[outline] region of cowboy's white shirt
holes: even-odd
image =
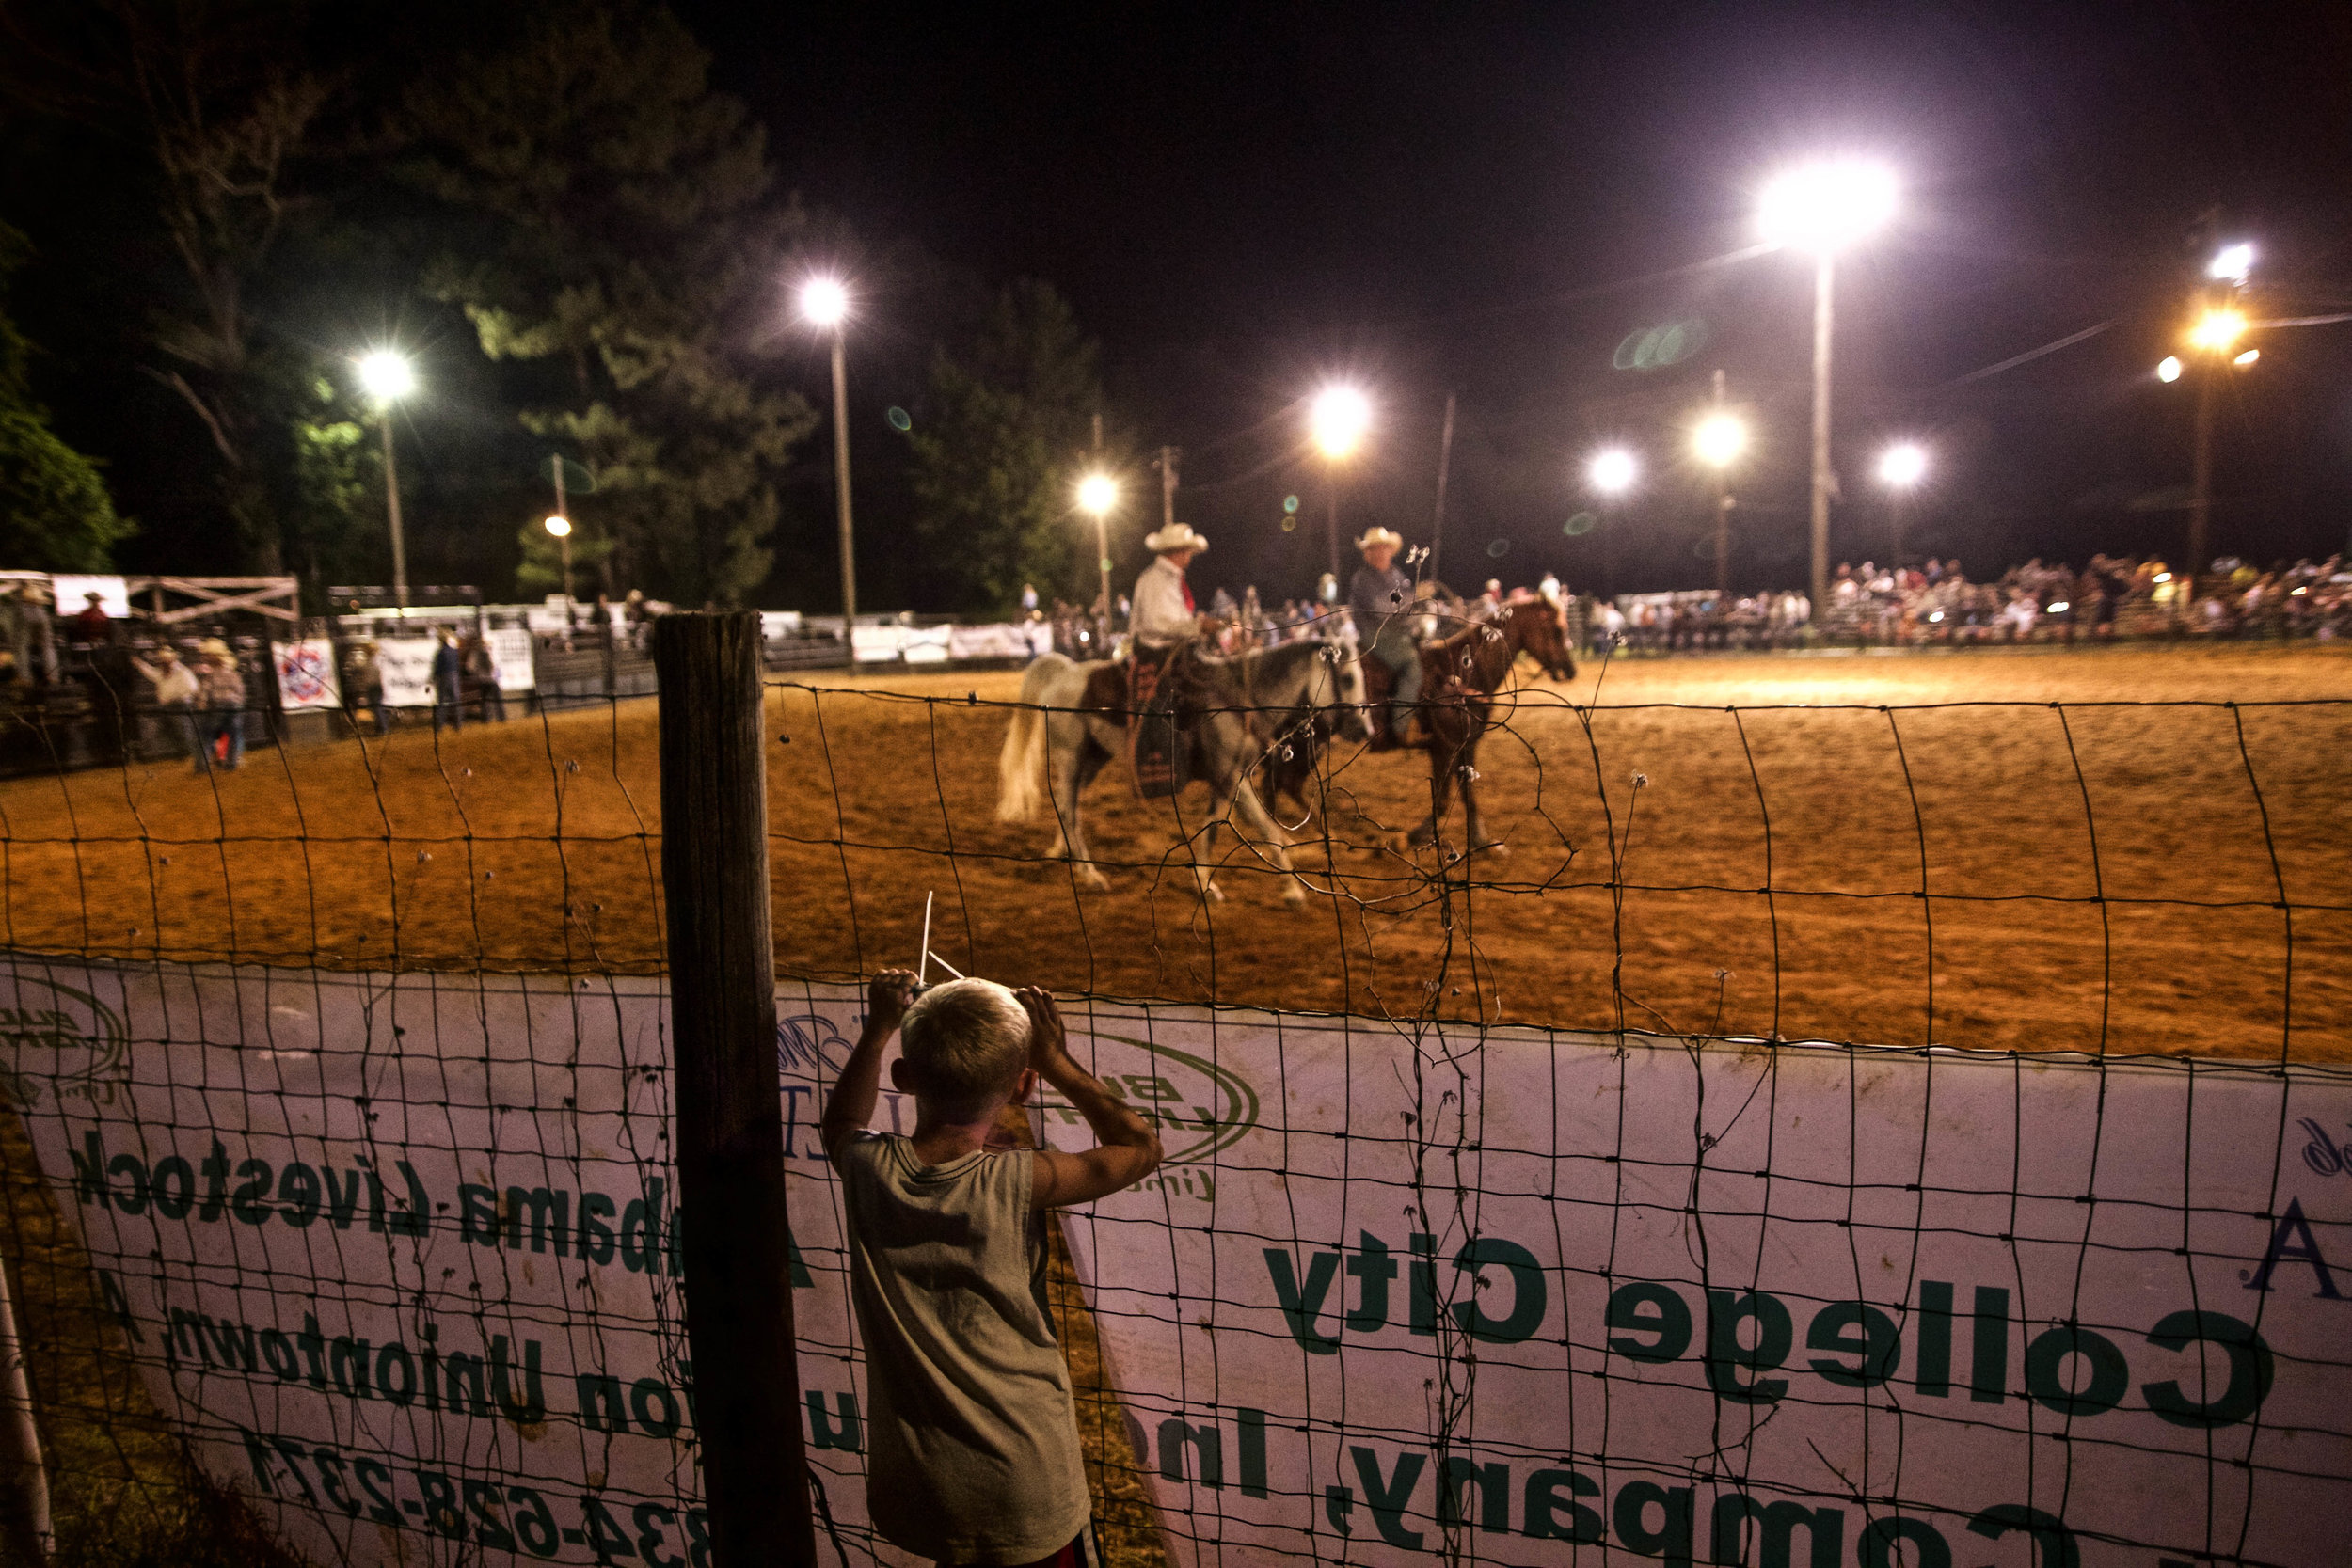
[[[1195,628],[1195,615],[1184,604],[1184,573],[1162,555],[1139,575],[1134,591],[1130,627],[1136,642],[1161,647],[1189,637]]]

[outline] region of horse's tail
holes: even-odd
[[[1025,673],[1018,706],[1000,752],[998,819],[1009,824],[1032,821],[1045,796],[1047,780],[1047,747],[1044,716],[1039,705],[1046,678],[1071,662],[1059,654],[1048,653],[1034,662]]]

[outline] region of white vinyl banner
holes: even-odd
[[[1602,1038],[1509,1029],[1410,1037],[1372,1021],[1073,1002],[1073,1051],[1161,1130],[1164,1171],[1066,1222],[1131,1432],[1180,1560],[1561,1563],[1577,1555],[1820,1568],[2337,1563],[2352,1553],[2352,1075],[2323,1069]],[[656,981],[68,963],[16,954],[0,962],[5,1083],[159,1406],[294,1546],[321,1563],[626,1562],[709,1568],[692,1440],[695,1374],[681,1321],[666,1018]],[[850,1557],[905,1560],[870,1541],[863,1478],[867,1398],[843,1277],[838,1202],[813,1128],[861,1011],[853,992],[784,988],[778,1048],[809,1454]],[[1049,1095],[1037,1112],[1057,1145],[1089,1141],[1074,1113]],[[914,1106],[886,1090],[877,1126],[910,1131]]]
[[[536,689],[532,629],[527,626],[492,627],[486,632],[485,640],[493,663],[496,685],[502,694],[527,694]]]
[[[436,702],[432,669],[438,645],[437,639],[388,636],[377,639],[376,651],[386,705],[394,708],[433,706]]]
[[[281,710],[290,711],[339,708],[342,705],[334,645],[330,639],[321,638],[271,643],[271,654]]]

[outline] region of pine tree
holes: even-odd
[[[1069,304],[1046,283],[1023,279],[997,296],[970,349],[960,357],[943,350],[933,358],[926,416],[912,436],[917,527],[951,596],[965,610],[1002,611],[1016,606],[1025,583],[1083,602],[1093,597],[1091,531],[1074,514],[1074,493],[1101,399],[1096,344],[1083,333]]]
[[[801,223],[797,210],[773,196],[763,136],[736,100],[708,88],[706,55],[668,11],[622,0],[580,0],[535,10],[503,48],[467,58],[412,90],[403,121],[408,179],[441,202],[491,218],[471,248],[456,247],[431,274],[431,291],[464,307],[488,356],[543,366],[525,426],[576,450],[595,476],[618,577],[679,603],[739,602],[767,577],[779,473],[817,420],[803,398],[770,385],[755,346],[774,335],[779,266]]]

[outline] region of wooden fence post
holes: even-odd
[[[665,614],[655,626],[670,1007],[676,1085],[675,1161],[680,1190],[687,1330],[695,1366],[696,1420],[714,1560],[719,1568],[813,1568],[815,1559],[790,1292],[769,888],[760,616],[750,611]]]

